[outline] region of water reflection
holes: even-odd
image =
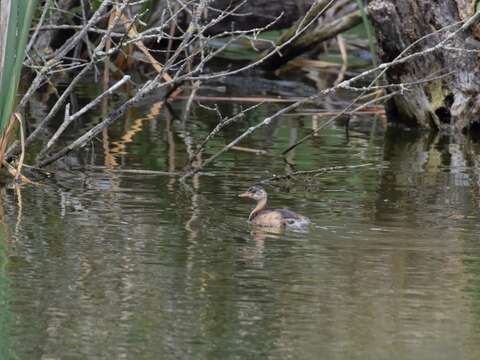
[[[103,136],[102,147],[89,150],[88,163],[98,166],[82,175],[74,169],[57,172],[55,182],[22,189],[22,217],[18,222],[18,195],[12,188],[2,194],[8,224],[19,229],[14,233],[15,253],[9,257],[7,271],[0,270],[0,302],[10,304],[0,312],[1,325],[12,331],[0,340],[18,359],[49,358],[128,359],[146,358],[187,359],[302,358],[354,359],[415,358],[427,359],[476,358],[480,355],[479,302],[478,188],[477,145],[463,140],[391,130],[384,137],[374,119],[358,128],[352,126],[348,139],[342,126],[327,128],[319,136],[292,151],[287,166],[278,153],[308,133],[313,125],[309,116],[275,123],[241,145],[269,150],[268,156],[242,152],[230,152],[183,187],[174,176],[125,172],[121,169],[147,169],[171,172],[182,170],[189,160],[184,129],[164,107],[160,113],[140,124],[135,114]],[[238,202],[236,195],[251,184],[294,167],[298,170],[369,162],[373,166],[327,173],[276,185],[269,190],[273,208],[279,205],[293,208],[312,219],[314,225],[309,233],[263,231],[251,228],[246,221],[252,204]],[[244,121],[216,137],[204,156],[213,154],[268,111],[261,107]],[[195,109],[201,118],[190,129],[200,139],[215,127],[215,117],[204,109]],[[87,163],[80,152],[75,163]]]
[[[12,330],[14,321],[11,309],[12,296],[11,285],[7,269],[8,265],[9,249],[13,245],[8,243],[8,239],[4,222],[4,215],[2,211],[0,214],[0,310],[0,359],[11,359],[16,357],[15,352],[15,347],[12,340]]]
[[[449,139],[438,134],[434,135],[426,135],[390,130],[387,134],[385,144],[384,160],[390,164],[383,174],[377,204],[376,220],[381,222],[383,216],[387,222],[392,219],[392,215],[402,217],[407,221],[420,226],[433,223],[438,226],[450,224],[449,219],[455,221],[468,216],[477,214],[478,204],[477,196],[471,196],[478,193],[478,177],[476,173],[476,167],[467,165],[471,157],[478,157],[471,152],[471,141],[460,136],[454,139]],[[418,217],[419,213],[425,216]]]

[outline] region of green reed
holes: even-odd
[[[0,29],[6,29],[0,35],[2,37],[0,53],[0,132],[4,130],[14,109],[16,99],[16,95],[25,56],[25,51],[32,19],[37,5],[37,0],[1,0],[0,25]]]

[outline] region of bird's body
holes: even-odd
[[[251,224],[255,225],[269,227],[296,227],[298,228],[307,226],[310,222],[308,218],[287,209],[271,209],[273,210],[266,209],[267,199],[267,192],[262,188],[257,186],[253,186],[244,193],[239,195],[241,197],[246,197],[251,198],[257,201],[257,206],[252,211],[248,219]]]

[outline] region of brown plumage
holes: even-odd
[[[304,227],[310,223],[309,219],[287,209],[278,209],[270,210],[266,209],[267,201],[267,194],[265,190],[258,186],[252,186],[245,192],[239,195],[239,197],[245,197],[253,199],[257,201],[257,204],[250,214],[248,219],[250,223],[261,226],[272,227],[281,227],[285,226],[294,227]]]

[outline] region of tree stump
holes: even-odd
[[[434,81],[418,85],[400,95],[395,95],[388,105],[389,113],[395,115],[393,120],[411,127],[464,130],[478,124],[480,109],[480,73],[478,69],[478,52],[474,51],[480,48],[478,37],[478,24],[457,34],[443,47],[429,54],[392,67],[386,72],[389,83],[409,83],[451,72],[450,75]],[[380,58],[382,62],[389,62],[395,59],[403,50],[416,41],[427,36],[410,50],[408,54],[433,47],[462,25],[461,24],[442,31],[446,27],[468,18],[475,13],[475,0],[372,0],[367,8],[376,33]]]

